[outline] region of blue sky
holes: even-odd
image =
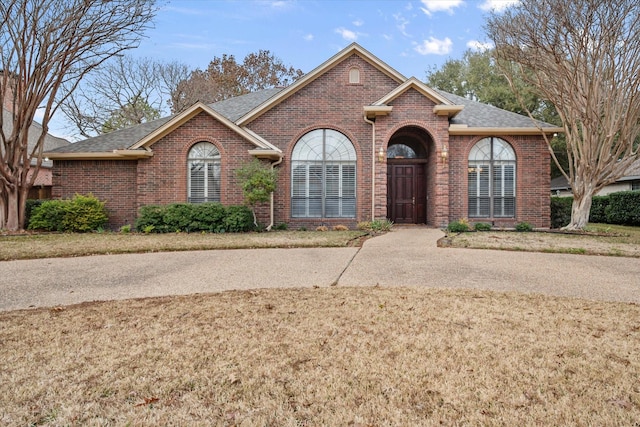
[[[460,58],[465,50],[482,48],[487,42],[483,28],[485,17],[490,10],[500,10],[515,0],[395,0],[377,1],[357,0],[351,1],[329,0],[235,0],[197,1],[173,0],[161,9],[156,20],[156,28],[148,32],[148,37],[134,54],[168,60],[178,60],[192,67],[205,68],[214,56],[233,53],[239,61],[247,54],[262,49],[271,51],[285,63],[308,72],[352,42],[356,42],[408,77],[413,76],[423,80],[427,69],[432,66],[441,66],[447,58]]]
[[[155,27],[147,32],[147,36],[138,48],[129,52],[134,56],[148,57],[167,62],[176,60],[191,67],[204,69],[213,58],[225,54],[234,55],[239,63],[247,54],[263,49],[277,56],[287,65],[309,72],[352,42],[356,42],[407,77],[413,76],[424,81],[428,69],[442,66],[448,58],[460,58],[467,49],[483,49],[489,46],[483,28],[486,16],[492,10],[499,11],[519,0],[289,0],[170,0],[162,6],[155,20]],[[54,119],[51,123],[51,134],[65,137],[62,124]]]

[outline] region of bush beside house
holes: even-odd
[[[634,226],[640,226],[640,191],[625,191],[602,196],[597,196],[593,198],[589,221],[596,223],[603,223]],[[572,197],[551,197],[551,222],[552,228],[560,228],[569,223],[571,217]]]

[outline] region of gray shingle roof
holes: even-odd
[[[469,127],[519,127],[530,128],[534,127],[530,118],[442,91],[437,90],[441,95],[449,100],[454,104],[466,106],[459,114],[451,120],[451,124],[465,124]],[[108,152],[118,149],[127,149],[143,138],[170,121],[174,116],[170,116],[156,120],[70,144],[47,151],[76,153],[87,152]],[[284,88],[273,88],[247,94],[210,104],[210,107],[234,123],[239,119],[280,92]],[[551,127],[554,125],[544,124],[543,127]]]
[[[49,151],[58,152],[71,152],[75,153],[90,152],[110,152],[117,149],[127,149],[139,141],[171,120],[176,115],[174,115],[101,135],[71,144],[67,146]],[[244,115],[282,90],[282,88],[274,88],[247,94],[221,101],[208,105],[213,109],[225,117],[234,122]]]
[[[443,91],[435,89],[441,95],[457,105],[464,105],[464,109],[451,120],[451,124],[463,124],[469,127],[477,127],[481,128],[485,127],[508,128],[530,128],[535,127],[533,121],[528,117],[475,101]],[[539,122],[543,127],[556,127],[555,125]]]
[[[65,139],[57,137],[47,133],[43,145],[43,151],[46,152],[54,150],[59,147],[67,147],[71,145],[70,142]],[[34,121],[29,127],[28,146],[31,150],[35,145],[41,134],[43,129],[41,124]],[[12,113],[6,109],[2,109],[3,119],[3,129],[6,134],[11,134],[13,127],[13,122]],[[52,161],[43,161],[42,166],[51,168],[52,164]]]
[[[278,88],[272,88],[250,93],[211,104],[209,106],[222,115],[232,121],[235,122],[246,114],[272,97],[284,89],[280,87]]]

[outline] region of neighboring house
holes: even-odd
[[[51,169],[53,165],[52,160],[43,160],[41,167],[35,179],[34,184],[29,193],[28,199],[46,199],[51,198],[52,180],[52,173]],[[56,137],[47,133],[45,137],[43,150],[48,151],[69,145],[69,141],[65,139]],[[33,149],[42,132],[42,125],[33,121],[29,129],[28,144],[29,149]],[[13,128],[12,111],[3,108],[2,112],[3,116],[3,123],[5,134],[10,134]],[[29,173],[29,179],[30,179],[33,169]],[[31,163],[35,166],[35,160]]]
[[[461,218],[508,227],[524,220],[542,228],[550,226],[550,159],[540,128],[550,134],[562,130],[549,124],[534,124],[529,118],[427,87],[415,78],[408,79],[357,44],[352,44],[288,87],[270,89],[207,105],[198,103],[179,114],[75,143],[46,153],[54,161],[53,196],[62,199],[90,192],[107,203],[111,228],[133,223],[141,206],[179,202],[219,201],[226,205],[244,202],[235,170],[255,157],[279,169],[278,187],[271,202],[257,214],[264,225],[287,223],[290,228],[342,225],[354,226],[360,221],[388,218],[396,223],[441,226]]]
[[[631,191],[640,190],[640,159],[632,163],[630,167],[627,170],[624,176],[615,182],[606,186],[597,193],[598,196],[602,196],[616,192],[625,191]],[[571,187],[564,175],[551,180],[551,196],[565,197],[573,195]]]

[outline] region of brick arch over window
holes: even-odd
[[[356,168],[357,156],[355,147],[348,137],[342,133],[332,129],[323,128],[312,130],[300,137],[293,148],[291,156],[291,216],[297,218],[356,218]]]
[[[216,146],[210,142],[206,141],[200,141],[191,146],[187,155],[187,195],[188,201],[192,203],[213,202],[219,202],[221,190],[221,157],[220,152]]]
[[[468,217],[473,218],[514,218],[516,210],[516,155],[513,147],[505,140],[495,137],[488,137],[480,140],[471,148],[468,158]]]

